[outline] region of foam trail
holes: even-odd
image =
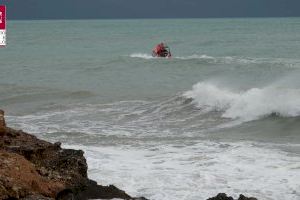
[[[242,65],[255,64],[267,64],[275,66],[277,65],[292,68],[299,68],[300,66],[300,60],[296,59],[276,58],[257,58],[229,56],[218,57],[216,56],[211,56],[204,54],[199,55],[197,54],[191,54],[193,55],[181,56],[172,56],[173,59],[182,60],[198,60],[214,64],[238,64]],[[129,56],[133,58],[150,59],[154,59],[151,54],[141,53],[133,53]]]
[[[154,58],[152,55],[143,53],[134,53],[130,55],[130,57],[135,58],[152,59]]]
[[[235,119],[239,119],[243,121],[249,121],[258,119],[272,114],[276,114],[285,117],[293,117],[300,116],[300,89],[290,89],[274,87],[256,88],[252,88],[245,91],[237,92],[226,89],[207,83],[201,82],[193,86],[193,89],[184,93],[183,95],[188,98],[193,98],[194,102],[201,108],[207,111],[223,111],[222,117]]]
[[[206,54],[200,55],[194,54],[190,56],[179,56],[174,58],[185,60],[198,59],[202,59],[207,60],[216,61],[216,58],[211,56],[205,55]]]
[[[187,56],[182,56],[174,57],[174,58],[182,60],[200,60],[205,61],[209,63],[222,64],[238,64],[242,65],[255,64],[266,64],[284,66],[286,67],[299,68],[300,60],[293,59],[279,58],[257,58],[243,57],[229,56],[217,57],[211,56],[204,54],[200,55],[194,54],[193,55]]]

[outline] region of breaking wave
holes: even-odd
[[[193,89],[184,93],[183,96],[187,98],[192,98],[195,104],[200,108],[208,112],[213,111],[218,111],[222,112],[222,117],[226,118],[237,119],[244,121],[250,121],[272,115],[276,115],[284,117],[293,117],[300,116],[300,89],[292,89],[276,87],[253,88],[243,91],[235,91],[217,86],[209,83],[201,82],[193,86]]]

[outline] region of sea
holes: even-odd
[[[19,21],[7,20],[7,46],[0,49],[0,108],[5,110],[7,124],[11,127],[24,130],[50,142],[62,142],[63,148],[84,149],[88,165],[88,176],[102,185],[114,184],[132,196],[143,196],[152,200],[204,200],[221,192],[237,198],[241,194],[255,197],[261,200],[300,200],[300,18],[223,18],[221,19],[164,19],[46,20]],[[169,58],[152,58],[151,50],[160,42],[166,43],[170,48],[173,56]]]

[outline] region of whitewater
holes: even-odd
[[[258,19],[177,19],[155,20],[107,20],[13,21],[8,24],[8,45],[0,52],[0,108],[6,111],[7,122],[11,127],[32,133],[41,138],[52,142],[61,141],[64,147],[84,150],[89,167],[88,176],[103,185],[113,184],[134,196],[144,196],[152,200],[191,200],[206,199],[222,192],[235,197],[242,194],[264,200],[293,200],[300,199],[300,96],[300,35],[300,18],[278,18]],[[172,51],[173,58],[152,58],[151,53],[152,48],[161,41],[166,42]]]

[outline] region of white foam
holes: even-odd
[[[79,132],[92,135],[98,135],[102,134],[108,136],[118,136],[118,137],[135,135],[141,132],[135,125],[136,121],[127,121],[123,123],[119,122],[122,120],[133,115],[137,116],[142,115],[146,108],[144,107],[150,102],[144,101],[123,101],[119,102],[115,102],[110,104],[92,104],[88,105],[86,104],[72,105],[68,108],[61,110],[42,111],[31,115],[19,116],[6,116],[8,122],[11,126],[31,133],[38,134],[42,133],[49,134],[59,132]]]
[[[300,187],[299,176],[300,178],[300,158],[294,155],[288,154],[272,148],[265,144],[264,148],[258,146],[253,143],[220,143],[204,141],[193,141],[193,145],[186,145],[182,142],[171,144],[162,142],[148,143],[142,143],[138,147],[130,146],[103,146],[99,147],[85,146],[67,146],[71,148],[82,148],[85,152],[89,166],[89,176],[104,185],[113,184],[127,191],[130,195],[137,196],[141,195],[154,200],[191,200],[206,199],[215,195],[220,192],[225,192],[236,197],[241,193],[250,196],[254,196],[259,199],[270,200],[278,199],[293,200],[300,197],[299,191]]]
[[[130,57],[135,58],[150,59],[154,59],[154,57],[152,55],[143,53],[134,53],[130,55]]]
[[[208,60],[215,61],[216,61],[216,58],[211,56],[205,55],[206,54],[201,55],[193,54],[194,55],[186,56],[178,56],[174,58],[185,60],[198,59]]]
[[[25,131],[45,132],[43,138],[49,140],[60,140],[63,136],[66,143],[75,145],[64,145],[68,148],[84,149],[89,167],[89,177],[104,185],[113,184],[127,191],[132,196],[143,196],[155,200],[191,200],[206,199],[215,195],[220,192],[225,192],[236,197],[240,193],[260,199],[269,200],[279,199],[292,200],[299,198],[300,182],[300,160],[299,155],[295,155],[284,152],[279,149],[281,146],[270,144],[257,144],[248,142],[230,143],[210,141],[202,141],[189,136],[181,126],[179,135],[183,138],[169,137],[168,131],[173,132],[166,128],[162,130],[158,128],[160,121],[152,121],[152,113],[159,118],[159,114],[169,109],[170,103],[174,102],[172,98],[158,106],[154,106],[152,112],[149,116],[142,114],[147,109],[149,102],[139,101],[119,102],[108,104],[72,106],[68,109],[37,113],[33,115],[8,117],[9,124],[13,123],[26,127]],[[225,112],[232,107],[231,101],[239,102],[257,93],[261,95],[255,88],[251,91],[237,92],[223,89],[212,84],[202,83],[184,95],[189,96],[193,95],[196,101],[201,92],[207,95],[206,99],[199,101],[207,111],[215,109]],[[123,116],[132,114],[141,116],[134,120],[128,120]],[[73,138],[72,132],[84,131],[84,134],[79,134],[80,138]],[[51,131],[69,131],[63,135],[51,134]],[[87,134],[103,134],[103,137],[95,137]],[[288,144],[289,148],[294,148],[293,144]],[[265,88],[258,91],[270,90]],[[108,136],[113,136],[109,139],[105,140]],[[125,118],[126,123],[122,123]],[[142,137],[137,137],[141,133]]]
[[[300,89],[291,89],[275,87],[254,88],[244,91],[233,91],[209,83],[201,82],[193,86],[193,89],[184,93],[184,96],[188,98],[193,98],[195,103],[200,107],[208,111],[214,110],[223,112],[222,117],[228,118],[239,119],[246,121],[254,120],[275,113],[284,117],[294,117],[300,115]]]

